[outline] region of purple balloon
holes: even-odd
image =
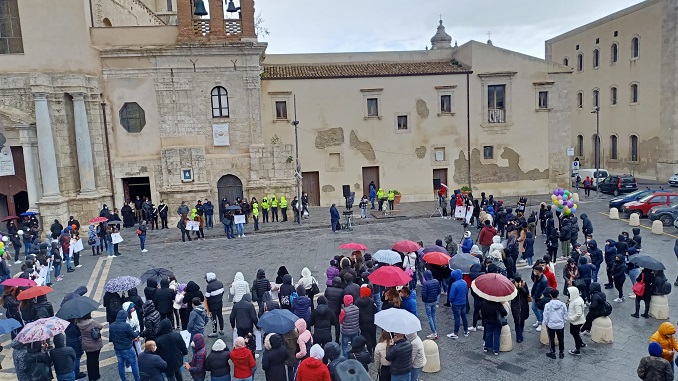
[[[558,195],[557,198],[558,200],[562,200],[564,198],[560,195]]]
[[[572,208],[574,204],[572,200],[568,200],[567,205],[569,208]]]

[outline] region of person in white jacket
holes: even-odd
[[[562,301],[558,300],[559,293],[557,289],[552,289],[550,292],[551,300],[545,306],[543,314],[543,321],[546,326],[549,340],[550,351],[546,355],[552,359],[556,359],[555,348],[555,337],[557,336],[559,343],[559,358],[564,358],[564,327],[568,319],[568,310],[566,305]]]
[[[575,344],[575,350],[569,350],[569,353],[573,355],[580,355],[580,348],[587,346],[582,341],[580,333],[581,327],[585,323],[586,319],[584,311],[585,306],[584,301],[581,297],[577,287],[567,287],[569,294],[568,318],[570,326],[570,332],[573,337]]]
[[[234,278],[234,280],[230,287],[230,294],[233,295],[233,302],[235,303],[240,301],[243,296],[249,292],[249,284],[244,280],[244,276],[241,272],[237,272]]]
[[[504,248],[505,249],[501,242],[501,238],[499,235],[495,235],[492,239],[492,243],[489,248],[488,253],[491,253],[498,250],[498,251],[503,252]]]

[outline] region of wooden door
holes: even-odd
[[[243,198],[243,188],[241,180],[237,177],[233,175],[226,175],[221,177],[218,181],[217,185],[219,202],[225,197],[232,206],[236,202],[237,198]]]
[[[379,166],[373,166],[371,167],[362,167],[363,190],[363,194],[369,197],[369,184],[373,181],[376,186],[377,191],[379,188]]]
[[[309,205],[312,206],[320,206],[320,195],[319,176],[319,172],[302,172],[302,192],[308,193]]]
[[[433,179],[438,179],[442,182],[441,183],[449,186],[447,178],[448,173],[448,169],[446,168],[435,168],[437,169],[433,169]],[[433,187],[433,182],[431,182],[431,187]]]

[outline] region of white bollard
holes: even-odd
[[[655,220],[652,224],[652,228],[651,230],[652,234],[661,235],[663,234],[663,223],[659,220]]]
[[[578,193],[572,193],[573,202],[576,203],[578,203],[580,201]]]
[[[651,298],[649,313],[649,315],[655,319],[660,320],[664,320],[669,319],[669,309],[668,300],[666,295],[653,295]]]
[[[609,217],[610,220],[618,220],[619,218],[619,212],[617,208],[610,208]]]
[[[500,341],[500,352],[508,352],[512,350],[512,336],[510,327],[508,325],[504,325],[501,330]]]
[[[426,363],[422,371],[425,373],[433,373],[437,372],[441,370],[439,351],[437,344],[432,340],[427,339],[423,341],[424,351],[426,358]]]
[[[638,213],[633,212],[633,213],[630,214],[629,221],[629,225],[632,226],[639,226],[640,224],[640,218]]]
[[[609,317],[599,317],[594,320],[592,324],[591,335],[591,341],[598,343],[603,343],[605,344],[613,342],[613,330],[612,323]]]

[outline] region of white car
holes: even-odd
[[[675,174],[669,178],[668,183],[671,186],[678,186],[678,173]]]

